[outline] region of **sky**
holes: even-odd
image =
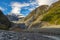
[[[26,16],[32,11],[36,8],[42,5],[50,5],[55,2],[59,0],[0,0],[0,10],[2,10],[5,15],[13,13],[13,14],[17,15],[21,15]]]

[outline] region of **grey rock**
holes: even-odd
[[[31,33],[23,32],[17,33],[19,32],[8,31],[0,30],[0,40],[54,40],[52,39],[47,37],[43,37],[40,33]]]

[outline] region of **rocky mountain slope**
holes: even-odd
[[[45,11],[46,12],[48,9],[48,5],[43,5],[37,8],[35,9],[37,10],[32,11],[24,20],[24,22],[27,24],[25,25],[29,25],[29,23],[32,23],[38,19],[38,17],[43,15]]]
[[[57,2],[53,4],[52,3],[52,7],[50,7],[46,15],[45,14],[42,20],[43,21],[49,22],[49,23],[57,25],[58,24],[60,24],[60,1],[58,2]]]
[[[25,24],[30,27],[27,27],[30,28],[32,27],[33,28],[44,28],[43,26],[47,26],[45,28],[46,28],[49,26],[56,25],[60,25],[60,1],[59,1],[55,3],[54,2],[51,6],[45,5],[43,5],[37,8],[33,11],[25,18],[24,19]],[[60,27],[56,27],[59,28],[60,28]],[[53,28],[55,28],[54,26]],[[51,26],[51,28],[52,28],[52,27]]]
[[[2,29],[6,30],[10,28],[11,27],[11,23],[8,19],[2,12],[0,9],[0,29]]]

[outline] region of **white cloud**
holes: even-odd
[[[46,4],[49,5],[50,5],[55,2],[59,0],[35,0],[38,2],[39,6],[42,5]]]
[[[20,13],[22,12],[20,12],[22,7],[31,6],[33,7],[29,8],[30,7],[24,8],[27,9],[31,11],[38,7],[38,6],[45,5],[50,5],[54,2],[59,1],[57,0],[38,0],[34,1],[30,0],[30,3],[25,3],[15,2],[11,2],[11,6],[12,8],[11,13],[13,13],[17,15],[24,15]],[[36,5],[37,5],[37,6],[36,7]]]
[[[16,15],[24,15],[20,13],[22,7],[24,7],[36,4],[36,2],[26,3],[22,3],[22,4],[18,2],[12,2],[11,5],[12,9],[10,14],[13,13]],[[31,8],[25,8],[28,9],[31,11],[35,8],[33,7]]]
[[[0,10],[4,11],[5,9],[1,7],[0,6]]]
[[[32,0],[30,4],[33,4],[31,5],[36,4],[38,3],[35,1],[32,2]]]
[[[33,7],[29,8],[25,8],[25,9],[29,9],[31,11],[38,7],[38,5],[37,1],[33,1],[32,3],[32,0],[30,0],[29,6],[30,5]]]
[[[22,7],[27,6],[29,6],[29,4],[25,3],[22,4],[18,2],[12,2],[11,5],[12,8],[11,13],[14,13],[16,15],[24,15],[20,13]]]
[[[29,6],[29,4],[25,3],[13,2],[12,1],[11,6],[16,7],[18,7]]]
[[[34,7],[33,7],[28,10],[32,11],[36,8]]]
[[[33,4],[31,5],[35,4],[39,5],[38,6],[30,8],[29,10],[31,10],[31,11],[38,7],[42,5],[50,5],[55,2],[59,0],[37,0],[33,2],[31,1],[33,0],[29,1],[32,3],[29,4]]]

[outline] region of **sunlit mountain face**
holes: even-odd
[[[10,14],[20,15],[20,14],[24,16],[26,16],[33,10],[38,7],[42,5],[50,5],[54,2],[59,1],[57,0],[0,0],[0,10],[2,10],[5,15]]]

